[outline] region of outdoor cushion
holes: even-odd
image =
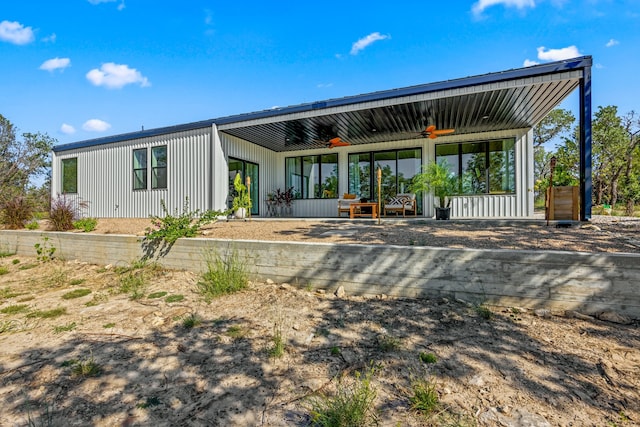
[[[345,199],[354,199],[356,198],[356,194],[354,194],[344,193],[342,198]]]

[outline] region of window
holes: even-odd
[[[77,193],[77,158],[69,158],[67,159],[62,159],[62,194]]]
[[[167,147],[165,146],[151,147],[151,189],[167,188]]]
[[[515,139],[510,139],[475,142],[456,144],[444,144],[436,146],[436,161],[446,160],[453,172],[459,178],[459,194],[463,195],[484,194],[511,194],[515,192]]]
[[[357,194],[362,198],[377,200],[378,193],[376,172],[379,167],[382,171],[382,177],[380,193],[383,200],[387,200],[399,193],[405,193],[409,191],[409,186],[413,176],[420,171],[421,159],[421,148],[349,154],[349,193]],[[418,204],[419,210],[422,204],[418,198]]]
[[[324,155],[316,155],[286,158],[285,163],[286,184],[287,188],[292,187],[296,198],[308,199],[321,198],[334,198],[338,197],[338,154],[326,154]]]
[[[133,190],[144,190],[148,189],[148,177],[150,171],[151,181],[151,189],[167,189],[167,146],[151,147],[151,163],[148,162],[148,148],[137,149],[133,150]]]
[[[137,149],[133,151],[133,190],[147,190],[147,149],[145,148],[143,149]]]

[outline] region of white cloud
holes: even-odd
[[[64,123],[63,123],[60,128],[60,131],[65,134],[74,134],[76,131],[76,129],[71,125]]]
[[[619,44],[619,41],[614,39],[610,39],[606,44],[606,47],[612,47]]]
[[[353,43],[351,51],[351,55],[357,55],[359,51],[364,49],[376,41],[388,39],[391,37],[388,35],[382,35],[378,32],[374,32],[364,37]]]
[[[104,63],[100,69],[93,69],[86,74],[86,77],[90,82],[96,86],[104,86],[111,89],[116,88],[121,88],[128,84],[140,84],[141,87],[146,87],[151,85],[147,78],[142,75],[138,70],[128,67],[128,65],[124,65],[112,63]]]
[[[563,60],[578,57],[583,56],[575,45],[574,45],[563,48],[557,49],[547,49],[543,46],[537,48],[538,54],[538,59],[542,60],[555,61]]]
[[[526,67],[535,66],[533,65],[538,65],[539,63],[535,61],[527,59],[525,59],[523,66]]]
[[[55,57],[57,58],[50,59],[41,64],[39,69],[49,71],[51,72],[57,69],[63,70],[71,65],[69,58],[61,58]]]
[[[97,119],[90,119],[85,122],[82,126],[83,130],[93,132],[103,132],[109,129],[111,126],[110,124],[104,121]]]
[[[18,22],[10,22],[5,20],[5,21],[0,22],[0,40],[9,42],[18,45],[28,44],[34,40],[34,33],[31,27],[26,27]]]
[[[43,38],[42,41],[47,42],[55,43],[57,38],[57,35],[54,33],[50,34],[52,35]]]
[[[506,7],[515,7],[518,9],[523,9],[527,7],[535,8],[535,0],[479,0],[472,6],[472,10],[475,15],[479,15],[486,9],[492,6],[498,5],[502,5]]]
[[[87,0],[90,4],[94,5],[98,5],[102,3],[110,3],[118,1],[119,0]],[[122,0],[121,1],[117,8],[120,11],[124,9],[125,7],[125,2],[126,1]]]
[[[318,85],[317,83],[317,88],[328,88],[333,86],[333,83],[319,83]]]

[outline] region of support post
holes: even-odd
[[[580,221],[590,221],[592,213],[592,124],[591,120],[592,110],[592,93],[591,66],[585,66],[583,70],[583,76],[580,80],[580,115],[579,119],[580,139],[579,143],[580,159]]]

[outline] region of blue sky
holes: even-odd
[[[0,12],[0,112],[22,132],[43,132],[63,143],[220,117],[303,103],[470,76],[585,55],[593,55],[593,106],[618,105],[620,114],[639,109],[640,29],[640,0],[520,0],[357,2],[327,0],[322,2],[189,0],[180,2],[141,0],[4,0]],[[578,102],[575,94],[561,106],[576,111]]]

